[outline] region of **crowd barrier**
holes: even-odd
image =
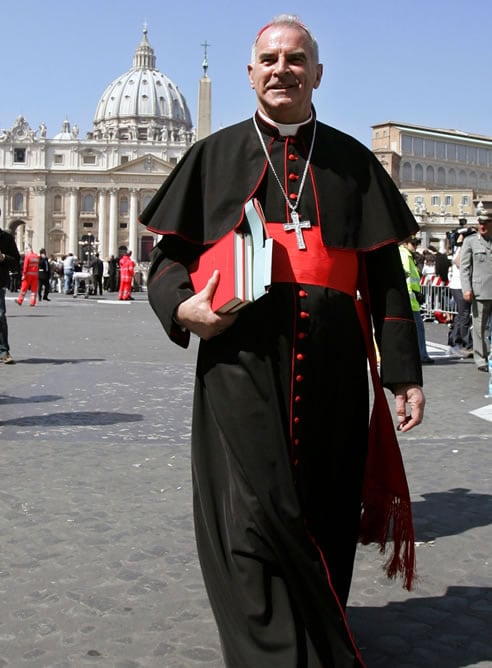
[[[440,322],[449,322],[457,312],[456,305],[448,284],[438,277],[435,277],[430,280],[423,277],[421,281],[421,292],[424,297],[424,301],[421,306],[421,313],[425,321],[431,321],[436,320]]]

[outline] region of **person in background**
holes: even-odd
[[[50,264],[44,248],[41,248],[39,252],[38,286],[38,295],[39,301],[43,300],[50,301],[48,295],[50,291]]]
[[[452,352],[462,357],[468,358],[473,356],[473,347],[471,329],[471,303],[464,299],[460,275],[461,252],[464,239],[471,234],[477,233],[474,228],[462,228],[457,231],[456,242],[452,257],[451,268],[451,273],[449,281],[449,288],[455,303],[456,313],[449,333],[448,342]]]
[[[423,319],[420,310],[420,303],[422,302],[420,282],[420,275],[414,259],[414,254],[418,245],[419,240],[412,235],[400,244],[400,254],[401,260],[405,274],[408,292],[410,299],[411,308],[416,325],[421,362],[424,364],[433,364],[434,360],[430,356],[427,351],[425,329]]]
[[[99,295],[102,296],[103,292],[103,272],[104,268],[102,260],[100,258],[99,253],[95,253],[95,258],[91,264],[94,295],[97,295],[99,289]]]
[[[17,246],[13,237],[9,232],[5,231],[0,228],[0,363],[7,364],[14,364],[15,362],[10,353],[5,294],[7,286],[9,282],[9,274],[18,270],[20,262],[20,255]]]
[[[29,290],[31,293],[30,302],[30,306],[33,307],[36,305],[36,300],[38,292],[38,285],[39,263],[40,256],[30,248],[25,254],[23,266],[21,287],[19,297],[15,300],[18,305],[22,305],[26,294]]]
[[[131,294],[133,281],[135,270],[135,262],[131,259],[132,251],[129,250],[121,256],[119,261],[120,273],[119,300],[133,300]]]
[[[464,299],[472,305],[472,322],[473,354],[475,365],[479,371],[488,371],[488,357],[490,349],[490,333],[492,314],[492,210],[482,210],[478,217],[478,233],[464,238],[461,255],[460,274]]]
[[[422,374],[415,327],[396,241],[418,231],[418,226],[396,186],[374,155],[364,145],[318,120],[311,99],[323,76],[316,40],[297,17],[282,14],[258,32],[248,69],[250,85],[256,93],[257,111],[250,118],[194,143],[139,218],[149,229],[163,237],[153,252],[148,284],[149,302],[172,341],[187,347],[191,333],[201,337],[197,362],[192,435],[192,460],[196,541],[208,594],[217,621],[226,666],[230,668],[355,668],[365,665],[348,628],[345,612],[359,534],[364,541],[375,537],[386,523],[381,521],[399,497],[393,568],[404,571],[408,587],[412,580],[414,543],[403,466],[379,374],[373,375],[379,408],[385,407],[385,431],[373,440],[373,429],[369,430],[368,355],[373,371],[376,365],[370,316],[374,318],[376,339],[381,355],[382,382],[395,393],[397,422],[405,432],[419,424],[423,416]],[[222,276],[214,270],[205,288],[195,293],[187,268],[200,254],[242,222],[246,201],[256,197],[263,208],[269,233],[274,239],[270,292],[233,315],[213,312],[210,302]],[[405,559],[398,559],[400,530],[407,534]],[[391,494],[386,473],[395,485]],[[358,283],[364,298],[357,300]]]
[[[114,292],[118,291],[119,286],[118,281],[118,274],[119,266],[118,259],[113,255],[112,254],[108,260],[108,292]]]
[[[69,294],[73,293],[73,277],[75,269],[75,258],[72,252],[69,252],[63,260],[64,289],[64,294]]]

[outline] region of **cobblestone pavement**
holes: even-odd
[[[58,295],[36,307],[18,307],[8,293],[7,302],[11,349],[17,364],[0,366],[0,548],[0,668],[83,668],[223,668],[219,643],[201,578],[193,538],[189,449],[191,406],[196,340],[186,352],[168,342],[142,293],[132,303],[117,303],[108,294],[99,300]],[[428,403],[425,423],[400,439],[414,503],[419,580],[411,594],[384,577],[381,557],[372,546],[359,549],[348,615],[369,668],[464,668],[492,666],[491,494],[492,399],[486,399],[487,375],[476,371],[471,361],[447,356],[445,325],[425,325],[436,365],[424,367]]]

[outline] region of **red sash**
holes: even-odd
[[[356,297],[358,274],[358,256],[356,251],[352,250],[329,248],[324,245],[322,240],[319,225],[302,231],[307,250],[298,249],[296,235],[294,231],[285,232],[281,223],[266,222],[268,233],[274,240],[272,264],[272,283],[302,283],[332,288]]]

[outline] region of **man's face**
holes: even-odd
[[[481,235],[486,238],[492,238],[492,220],[487,220],[482,221],[478,221],[478,230]]]
[[[256,60],[248,68],[250,82],[257,95],[259,109],[271,119],[280,123],[295,123],[305,121],[309,116],[311,109],[312,90],[319,87],[322,74],[322,64],[317,64],[307,34],[301,29],[278,25],[266,29],[260,36],[256,44]]]

